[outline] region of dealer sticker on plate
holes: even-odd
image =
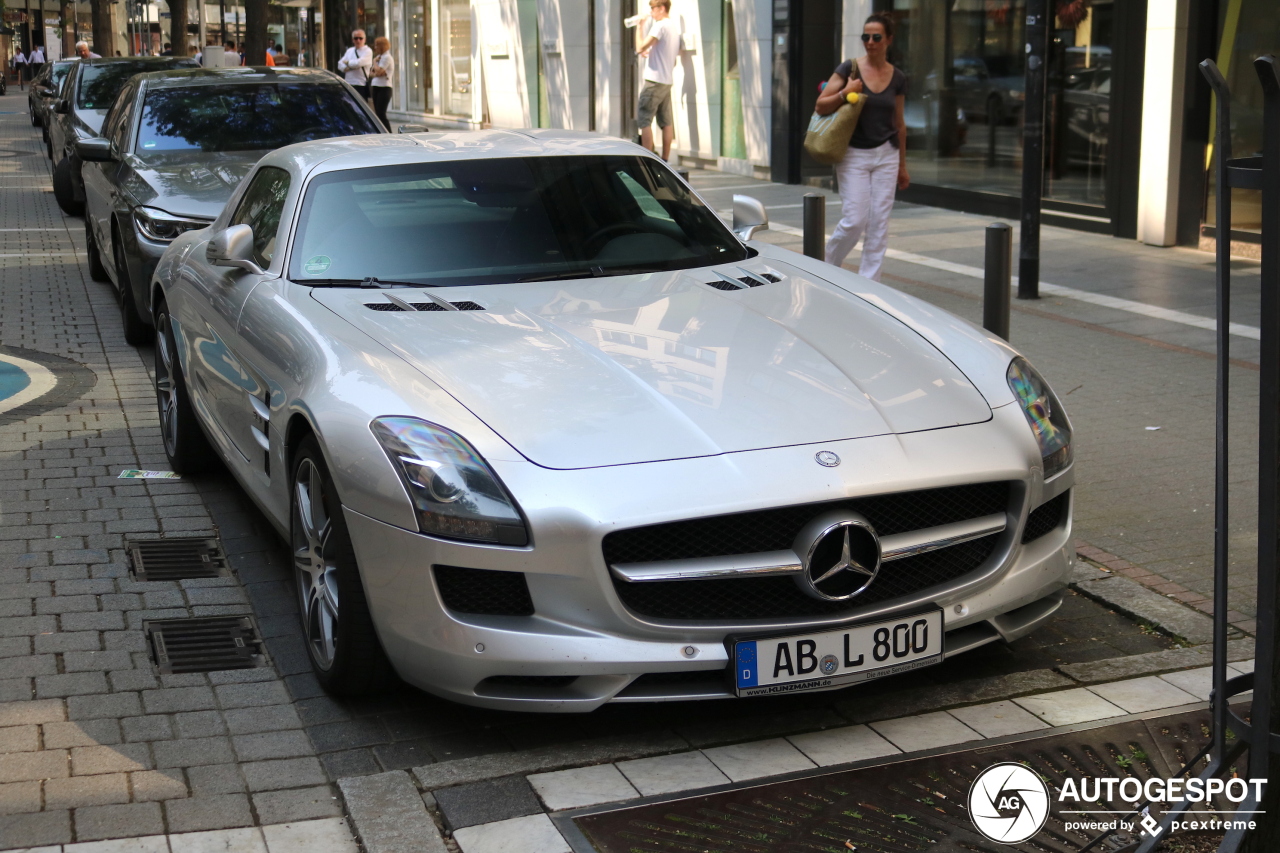
[[[943,658],[942,612],[936,609],[893,619],[817,633],[736,641],[733,645],[737,696],[751,696],[830,688],[895,674],[939,663]]]

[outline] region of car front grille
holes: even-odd
[[[812,598],[801,591],[792,578],[787,576],[627,583],[614,577],[614,587],[624,605],[637,614],[653,618],[677,620],[729,620],[819,616],[839,613],[919,592],[960,578],[980,568],[995,550],[1000,534],[994,534],[944,549],[885,563],[869,589],[850,601],[823,601]]]
[[[533,614],[534,610],[525,575],[519,572],[489,570],[440,565],[434,565],[433,570],[443,603],[448,609],[462,613],[493,615],[527,616]]]
[[[1068,491],[1048,501],[1035,509],[1029,514],[1021,542],[1025,544],[1040,538],[1051,532],[1060,525],[1068,509],[1070,492]]]

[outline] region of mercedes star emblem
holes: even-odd
[[[806,594],[819,600],[838,601],[852,599],[867,589],[877,576],[881,563],[881,543],[869,521],[856,513],[839,511],[825,514],[809,523],[798,535],[794,548],[801,559],[802,571],[796,575],[797,583]]]
[[[816,462],[824,467],[832,468],[839,465],[841,461],[840,457],[836,453],[829,451],[821,451],[815,454],[815,458]]]

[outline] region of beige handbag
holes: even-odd
[[[814,160],[825,165],[833,165],[841,161],[846,152],[866,100],[859,96],[854,103],[844,103],[833,112],[824,116],[815,112],[811,118],[803,143],[804,149]],[[853,60],[851,79],[859,78],[857,61]]]

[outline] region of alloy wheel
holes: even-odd
[[[174,355],[170,343],[171,338],[168,315],[163,313],[159,319],[157,333],[157,359],[155,383],[162,435],[167,453],[172,457],[177,454],[178,418],[177,392],[174,367]]]
[[[325,506],[323,475],[311,459],[305,458],[299,464],[294,479],[294,521],[292,534],[296,576],[305,635],[314,663],[327,671],[334,663],[339,618],[338,569],[332,553],[333,525]]]

